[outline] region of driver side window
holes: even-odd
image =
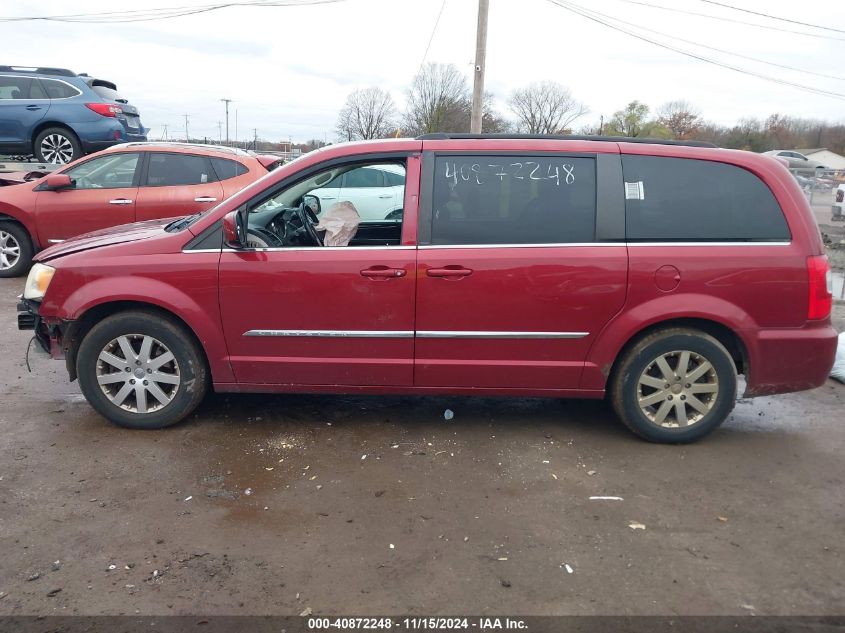
[[[360,162],[338,165],[315,173],[264,198],[258,199],[248,207],[247,242],[250,247],[256,248],[388,246],[401,244],[401,238],[405,177],[405,160],[384,162]],[[354,184],[366,180],[367,186]]]
[[[134,182],[140,154],[121,152],[92,159],[85,162],[64,172],[75,182],[74,189],[127,188],[132,187]]]

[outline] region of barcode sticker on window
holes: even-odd
[[[625,196],[626,200],[644,200],[644,189],[642,180],[635,182],[625,182]]]

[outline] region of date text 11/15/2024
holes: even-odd
[[[458,630],[516,630],[527,631],[527,625],[525,621],[517,618],[495,617],[468,618],[464,617],[410,617],[402,618],[374,617],[351,617],[325,618],[313,617],[308,619],[307,626],[308,630],[329,630],[333,629],[348,630],[384,630],[397,629],[435,631]]]

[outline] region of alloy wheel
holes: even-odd
[[[666,352],[649,363],[638,379],[637,392],[638,404],[643,414],[653,423],[665,428],[680,428],[695,424],[705,417],[713,407],[719,394],[719,385],[717,373],[712,363],[700,354],[685,350]]]
[[[65,164],[69,162],[73,159],[74,151],[72,143],[67,137],[60,134],[55,133],[45,136],[41,143],[40,147],[42,156],[50,163],[55,164]]]
[[[8,270],[15,266],[19,260],[21,255],[21,248],[16,238],[10,233],[6,231],[0,230],[0,270]]]
[[[150,336],[138,334],[127,334],[113,339],[100,352],[96,367],[96,377],[101,389],[112,404],[127,411],[142,414],[158,411],[170,404],[177,393],[181,382],[179,366],[172,352],[160,341]]]

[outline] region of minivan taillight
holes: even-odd
[[[808,320],[818,320],[827,318],[831,314],[832,304],[832,276],[827,257],[823,255],[807,257],[809,284]]]
[[[838,189],[836,193],[836,202],[839,203],[845,201],[845,190],[842,189]]]
[[[86,103],[85,105],[90,109],[100,115],[106,117],[115,117],[123,112],[120,107],[104,103]]]

